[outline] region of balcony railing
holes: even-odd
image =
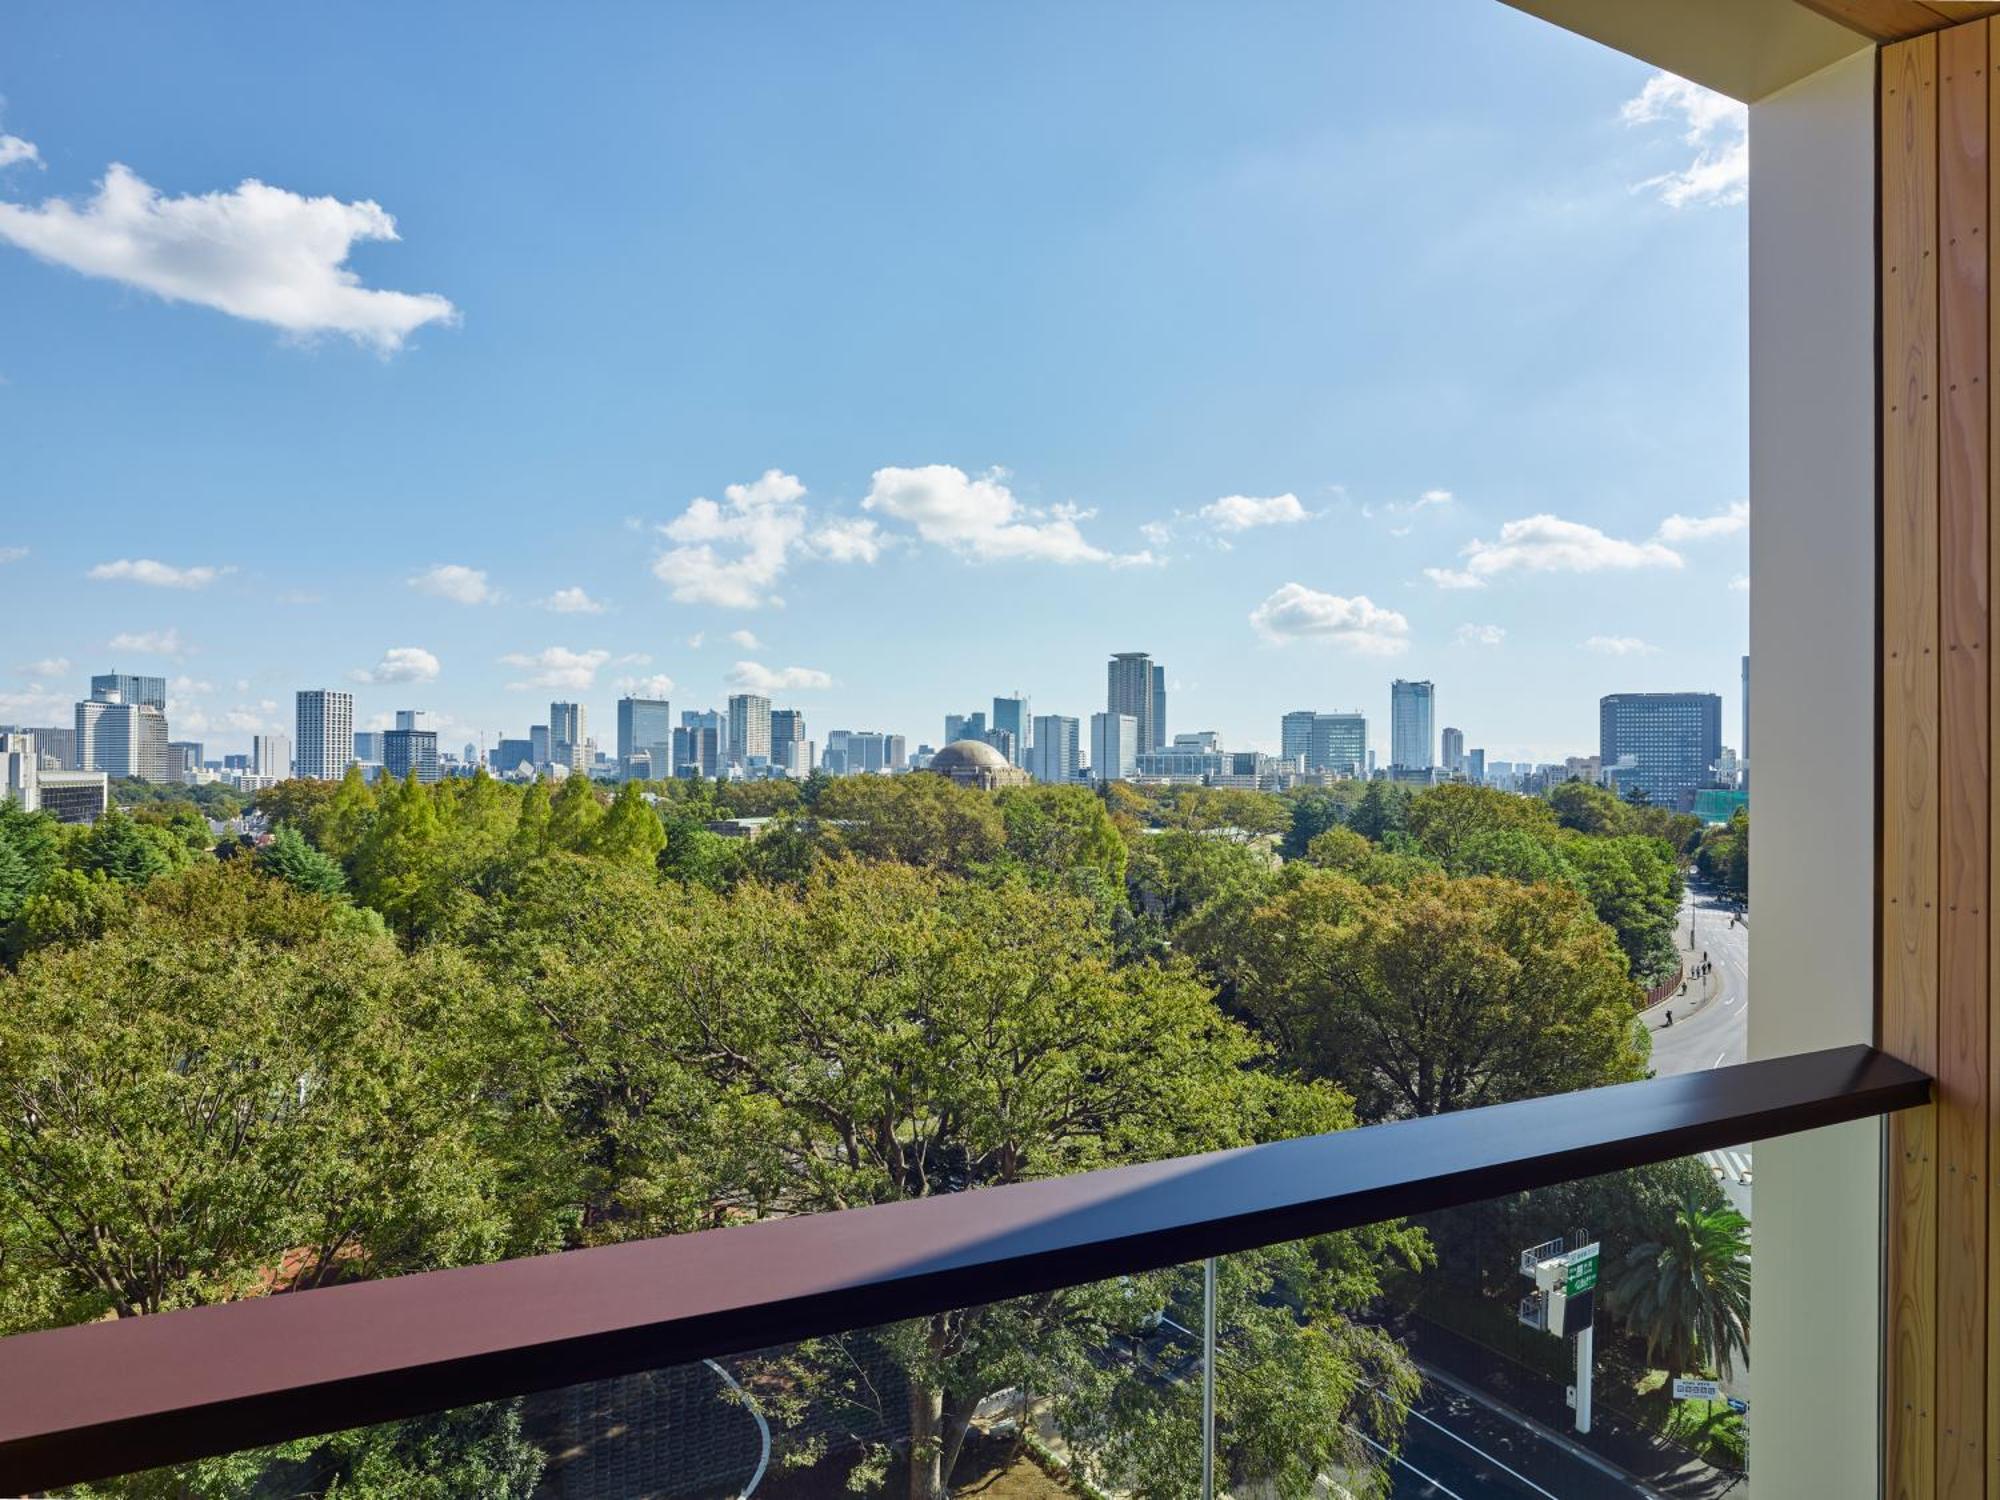
[[[1926,1075],[1867,1047],[1855,1046],[1206,1155],[997,1188],[20,1335],[0,1341],[0,1493],[14,1494],[772,1346],[1229,1254],[1919,1106],[1931,1097]]]

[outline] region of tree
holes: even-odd
[[[259,849],[255,857],[256,867],[263,873],[288,882],[303,891],[335,898],[346,893],[346,878],[338,863],[312,847],[293,826],[281,825],[268,843]]]
[[[1592,835],[1608,835],[1620,831],[1626,824],[1628,809],[1609,788],[1572,779],[1550,788],[1548,801],[1561,827]]]
[[[964,873],[987,865],[999,857],[1005,846],[1005,828],[996,800],[987,793],[957,785],[941,775],[915,774],[892,777],[852,776],[837,778],[821,790],[814,804],[814,813],[839,846],[864,859],[888,860]]]
[[[1370,780],[1348,817],[1348,827],[1378,843],[1390,834],[1403,829],[1408,793],[1384,780]]]
[[[590,779],[581,773],[574,773],[564,779],[552,799],[546,841],[548,849],[572,852],[587,852],[604,817],[604,808]]]
[[[412,771],[402,783],[393,783],[382,794],[350,863],[356,897],[382,914],[396,931],[414,938],[454,931],[476,899],[452,878],[447,833],[431,792]]]
[[[1416,847],[1452,875],[1471,873],[1466,866],[1474,852],[1489,847],[1495,834],[1516,833],[1537,841],[1552,840],[1558,824],[1547,803],[1489,787],[1467,784],[1449,784],[1421,791],[1410,798],[1405,814],[1406,830]]]
[[[509,1244],[508,1220],[475,1134],[488,1107],[463,1057],[459,1027],[441,1023],[436,996],[463,993],[473,977],[448,953],[400,954],[392,943],[339,930],[333,903],[261,877],[241,862],[192,868],[136,895],[126,920],[95,942],[39,948],[0,984],[0,1144],[0,1217],[13,1231],[0,1276],[42,1283],[41,1305],[63,1322],[141,1314],[284,1287],[489,1258]]]
[[[1293,792],[1289,798],[1289,823],[1279,851],[1287,859],[1305,859],[1310,842],[1320,834],[1342,825],[1360,793],[1360,783],[1344,780],[1329,787],[1309,787]]]
[[[190,862],[191,857],[182,841],[160,829],[141,826],[116,807],[107,811],[77,845],[75,860],[77,868],[85,874],[99,874],[126,885],[142,885]]]
[[[1750,1305],[1750,1221],[1733,1209],[1691,1194],[1673,1206],[1655,1238],[1632,1246],[1606,1288],[1607,1304],[1646,1345],[1648,1358],[1671,1373],[1713,1370],[1728,1374],[1737,1355],[1747,1355]]]
[[[1635,979],[1648,988],[1673,976],[1680,962],[1673,940],[1684,886],[1671,849],[1661,840],[1635,835],[1612,837],[1571,837],[1563,847],[1563,858],[1573,880],[1589,899],[1600,920],[1614,931]]]
[[[1405,886],[1366,887],[1342,875],[1293,866],[1275,895],[1245,914],[1212,961],[1231,977],[1244,1008],[1278,1040],[1283,1057],[1314,1076],[1334,1079],[1354,1094],[1366,1119],[1429,1114],[1637,1078],[1643,1071],[1646,1045],[1630,1009],[1633,993],[1622,952],[1579,894],[1569,888],[1488,878],[1422,877]]]
[[[549,852],[549,824],[551,816],[551,802],[546,782],[538,780],[529,786],[523,796],[511,842],[511,857],[516,860],[532,859]]]
[[[998,798],[1007,852],[1027,871],[1032,882],[1074,884],[1081,875],[1091,887],[1123,893],[1127,860],[1126,847],[1101,800],[1087,788],[1079,785],[1040,785],[1002,790]]]
[[[652,870],[667,841],[666,833],[657,814],[643,796],[638,781],[628,781],[622,784],[603,820],[590,836],[590,852],[600,858]]]

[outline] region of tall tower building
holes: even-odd
[[[1153,712],[1151,744],[1147,748],[1157,750],[1165,747],[1169,741],[1167,710],[1167,686],[1165,670],[1162,665],[1153,664]]]
[[[1614,693],[1600,699],[1600,762],[1606,776],[1614,774],[1621,796],[1636,787],[1650,803],[1675,810],[1692,803],[1694,792],[1709,782],[1711,769],[1721,754],[1721,696],[1715,693]]]
[[[1099,782],[1127,779],[1136,774],[1139,736],[1138,721],[1133,715],[1106,712],[1092,715],[1091,724],[1091,774]]]
[[[669,700],[627,696],[619,700],[617,707],[617,755],[621,776],[629,776],[640,755],[648,758],[647,774],[653,779],[665,779],[671,775],[672,722]]]
[[[726,755],[731,762],[743,763],[753,759],[769,760],[771,755],[771,701],[768,697],[745,693],[730,696],[727,702],[727,730]]]
[[[1156,670],[1147,652],[1114,653],[1108,665],[1107,714],[1124,715],[1135,719],[1137,739],[1133,753],[1158,747],[1163,742],[1159,734],[1164,725],[1157,714],[1156,695],[1164,689],[1163,670]]]
[[[1032,723],[1029,713],[1029,700],[1025,695],[997,696],[993,699],[991,724],[993,729],[1010,733],[1014,739],[1010,758],[1015,765],[1025,765],[1026,752],[1033,742]]]
[[[572,702],[551,702],[548,730],[550,742],[549,758],[553,762],[573,769],[587,769],[587,715],[584,705]]]
[[[283,778],[291,776],[292,747],[291,739],[281,734],[260,734],[253,738],[251,770],[254,774]]]
[[[773,709],[771,716],[771,761],[795,776],[807,776],[811,771],[806,719],[803,709]]]
[[[1065,783],[1077,780],[1081,767],[1080,722],[1074,717],[1046,715],[1033,720],[1033,742],[1026,757],[1026,768],[1037,782]]]
[[[135,675],[114,672],[92,675],[90,689],[92,698],[103,701],[118,701],[129,704],[142,704],[164,711],[166,686],[164,677]]]
[[[420,782],[428,783],[440,780],[442,773],[439,761],[436,731],[412,728],[397,728],[382,733],[384,775],[400,781],[414,772]]]
[[[1396,679],[1392,684],[1391,717],[1391,769],[1425,771],[1436,765],[1433,708],[1433,682]]]
[[[353,734],[353,696],[343,690],[298,690],[295,701],[295,773],[303,779],[340,780],[352,758]]]
[[[1443,729],[1441,739],[1441,755],[1443,767],[1450,776],[1463,776],[1465,767],[1464,735],[1460,729],[1448,726]]]

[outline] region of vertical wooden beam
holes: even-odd
[[[1937,40],[1928,35],[1882,49],[1880,112],[1882,462],[1882,1038],[1886,1049],[1931,1073],[1936,1071],[1939,979],[1938,514]],[[1890,1186],[1886,1320],[1885,1493],[1893,1500],[1933,1500],[1936,1474],[1936,1237],[1935,1106],[1894,1116],[1890,1130]]]
[[[1941,1500],[1985,1500],[1986,1369],[1989,830],[1989,580],[1988,23],[1982,20],[1938,33],[1938,220],[1940,739],[1940,966],[1937,1086],[1937,1494]]]

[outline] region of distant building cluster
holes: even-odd
[[[1703,692],[1613,693],[1600,699],[1597,753],[1538,763],[1493,760],[1457,726],[1437,724],[1435,683],[1397,678],[1390,683],[1387,761],[1379,765],[1363,710],[1293,709],[1280,718],[1277,753],[1227,747],[1215,730],[1169,732],[1167,670],[1147,652],[1117,652],[1108,657],[1104,708],[1087,716],[1033,713],[1025,692],[995,695],[987,708],[944,714],[941,749],[876,729],[830,729],[816,742],[803,711],[749,691],[728,696],[722,707],[674,711],[667,698],[626,696],[617,701],[615,752],[606,754],[592,736],[586,704],[558,700],[523,734],[450,751],[419,709],[397,709],[390,727],[356,730],[354,694],[330,687],[297,690],[291,734],[256,733],[249,751],[208,759],[202,741],[169,738],[166,679],[115,671],[94,675],[68,726],[0,725],[0,795],[77,821],[103,812],[112,780],[197,784],[216,781],[253,792],[290,777],[337,781],[355,766],[366,776],[434,782],[480,769],[513,781],[584,774],[606,779],[753,779],[895,774],[924,770],[976,787],[1121,781],[1277,791],[1344,780],[1381,779],[1412,787],[1459,781],[1534,795],[1570,779],[1605,785],[1624,797],[1720,820],[1748,802],[1749,656],[1742,657],[1743,755],[1721,744],[1721,697]]]

